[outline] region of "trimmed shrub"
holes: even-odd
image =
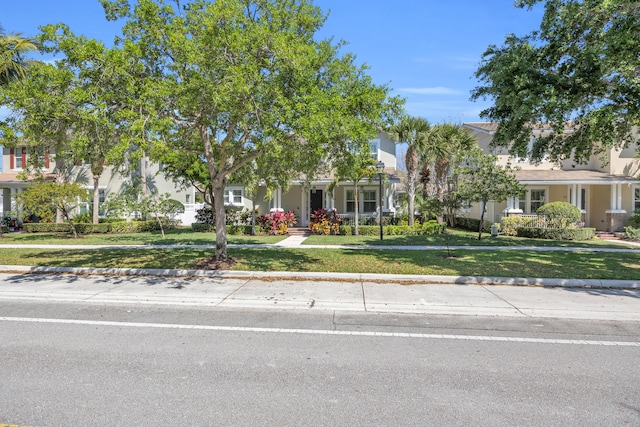
[[[226,225],[251,225],[252,217],[251,210],[244,208],[245,209],[240,209],[232,207],[227,207],[225,210],[225,221]],[[206,206],[196,211],[196,222],[215,225],[215,213],[210,206]]]
[[[226,225],[226,231],[227,235],[251,235],[251,225]],[[211,224],[197,223],[192,223],[191,226],[192,231],[197,232],[215,232],[215,226]]]
[[[517,228],[523,227],[544,228],[546,225],[546,219],[543,217],[525,217],[518,215],[504,217],[501,219],[502,227],[501,227],[503,235],[513,236],[517,236]]]
[[[629,227],[625,227],[625,237],[626,239],[640,241],[640,228]]]
[[[630,226],[636,229],[640,229],[640,210],[635,210],[633,214],[629,219],[629,226]]]
[[[134,233],[145,232],[158,231],[160,230],[160,226],[156,220],[147,220],[145,221],[131,221],[119,222],[111,223],[111,232],[120,234],[125,233]],[[171,228],[169,222],[163,219],[163,225],[167,228]]]
[[[479,228],[480,224],[480,220],[479,219],[463,217],[458,217],[454,220],[457,227],[468,230],[477,232]],[[492,222],[485,220],[483,228],[483,232],[490,233],[491,229]]]
[[[23,223],[23,230],[30,233],[43,232],[49,232],[70,233],[71,231],[69,224],[65,223]],[[81,234],[100,233],[107,233],[111,232],[111,224],[106,224],[77,223],[75,226],[77,233]]]
[[[536,214],[540,216],[546,216],[548,219],[547,227],[554,228],[569,228],[576,227],[576,224],[580,222],[582,218],[582,215],[580,209],[568,202],[553,202],[551,203],[545,204],[536,210]]]
[[[191,224],[192,231],[197,232],[211,232],[215,231],[215,226],[212,224],[197,222]]]
[[[434,220],[430,220],[421,225],[417,224],[413,226],[403,225],[391,226],[383,226],[383,234],[388,236],[395,235],[411,236],[420,235],[426,235],[441,234],[445,232],[446,228],[446,224],[439,224]],[[380,232],[380,227],[379,226],[359,226],[359,234],[362,236],[378,236]],[[340,234],[349,235],[353,235],[354,227],[346,225],[340,226]]]
[[[517,229],[517,236],[521,237],[542,239],[561,240],[574,240],[579,241],[592,239],[595,235],[595,228],[550,228],[528,227],[521,227]]]

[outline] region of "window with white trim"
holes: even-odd
[[[25,149],[21,147],[18,147],[14,149],[14,169],[23,169],[24,165],[23,164],[23,158],[25,151]]]
[[[377,191],[375,190],[363,190],[363,212],[375,212],[377,209],[377,203],[376,199]]]
[[[232,188],[226,188],[224,194],[224,205],[242,205],[243,191],[242,189]]]
[[[538,208],[545,204],[546,196],[546,189],[532,189],[530,192],[530,210],[529,210],[532,214],[536,212]]]
[[[640,185],[636,185],[634,189],[634,198],[633,211],[640,211]]]
[[[379,160],[379,151],[380,139],[376,138],[378,139],[373,139],[369,141],[369,145],[371,157],[375,160]]]
[[[346,212],[351,213],[355,212],[355,197],[354,195],[355,193],[353,189],[349,190],[348,188],[346,191],[346,198],[345,196],[346,202]]]

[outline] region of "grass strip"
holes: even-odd
[[[250,249],[229,249],[228,254],[238,260],[233,270],[267,271],[373,273],[402,274],[553,278],[636,280],[640,277],[640,254],[634,253],[555,252],[494,250],[456,250],[453,257],[447,257],[447,251],[408,251],[352,249],[287,249],[254,248]],[[75,250],[53,249],[0,249],[0,264],[11,265],[86,267],[190,269],[198,260],[214,254],[211,250],[186,248],[168,249],[149,249],[142,250],[126,249]]]

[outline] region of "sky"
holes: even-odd
[[[491,100],[471,102],[469,98],[471,90],[480,83],[473,76],[488,45],[501,45],[508,34],[524,35],[538,28],[542,17],[543,8],[539,4],[532,10],[514,8],[511,0],[316,0],[315,4],[329,14],[325,24],[318,34],[319,37],[345,41],[349,44],[342,51],[356,54],[356,63],[369,65],[368,73],[375,83],[388,85],[392,94],[406,98],[405,108],[408,114],[425,118],[431,123],[449,122],[454,123],[481,121],[480,111],[491,105]],[[29,0],[24,2],[0,0],[0,21],[6,32],[19,32],[26,36],[35,36],[39,32],[38,27],[45,24],[66,23],[74,33],[102,40],[109,45],[120,29],[122,23],[106,21],[99,0]]]

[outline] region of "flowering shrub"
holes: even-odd
[[[328,211],[322,207],[311,214],[310,223],[309,227],[313,233],[323,235],[336,234],[340,234],[339,227],[343,223],[343,219],[333,210]]]
[[[264,232],[273,235],[283,235],[287,233],[288,227],[297,223],[295,215],[292,211],[286,212],[277,211],[260,216],[257,220],[260,227]]]

